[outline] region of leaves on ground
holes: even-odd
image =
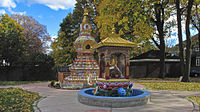
[[[33,105],[34,101],[39,100],[40,98],[39,94],[37,93],[32,92],[24,90],[20,88],[0,88],[0,112],[31,112],[35,111],[33,109]]]

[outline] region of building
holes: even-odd
[[[198,42],[198,35],[196,35],[192,37],[192,43],[193,41],[192,45],[192,49],[191,62],[191,75],[189,75],[193,77],[194,76],[200,76],[200,50]]]
[[[160,51],[158,50],[151,50],[149,51],[144,53],[131,59],[130,60],[130,77],[135,78],[148,78],[146,77],[154,78],[158,78],[160,71]],[[180,70],[179,65],[180,61],[179,57],[169,53],[165,53],[166,58],[165,60],[166,64],[165,69],[166,73],[166,77],[179,77],[180,75]]]
[[[191,73],[190,75],[191,77],[196,76],[200,76],[200,51],[199,44],[198,33],[196,36],[195,34],[192,38],[191,36],[192,47],[191,62]],[[178,44],[173,47],[169,49],[169,50],[177,53],[177,55],[179,50],[179,46]],[[186,41],[184,41],[183,43],[184,51],[186,48]]]

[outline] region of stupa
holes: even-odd
[[[86,86],[91,85],[96,82],[96,80],[98,76],[99,67],[96,60],[94,58],[94,50],[91,48],[97,44],[94,38],[91,34],[92,29],[92,25],[93,24],[89,23],[88,14],[88,10],[86,9],[85,8],[82,22],[80,25],[80,32],[79,37],[75,40],[74,45],[77,52],[77,56],[73,63],[70,67],[70,71],[71,71],[70,75],[68,76],[64,79],[64,83],[66,84],[67,88],[82,88]]]

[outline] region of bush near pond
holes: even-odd
[[[29,91],[23,90],[20,88],[0,88],[0,112],[33,112],[34,110],[32,104],[33,106],[34,101],[39,100],[41,98],[38,93],[31,92]]]

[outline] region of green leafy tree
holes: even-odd
[[[61,28],[60,28],[59,32],[58,37],[52,44],[53,51],[52,54],[54,58],[56,65],[66,65],[72,63],[74,58],[75,58],[76,54],[75,50],[73,46],[73,43],[75,40],[76,39],[73,32],[74,28],[73,27],[72,14],[70,13],[63,21],[60,25]]]
[[[94,18],[97,13],[97,12],[95,9],[94,1],[92,0],[77,0],[77,3],[75,4],[75,8],[73,12],[74,13],[70,13],[65,17],[60,25],[60,29],[58,33],[58,37],[52,44],[53,51],[52,54],[53,58],[54,56],[55,64],[58,65],[62,65],[60,66],[71,64],[76,56],[76,53],[73,43],[75,40],[79,35],[80,31],[79,27],[82,21],[83,17],[84,8],[87,8],[89,11],[89,19],[93,25],[93,29],[92,34],[94,34],[99,31],[98,30],[96,27],[94,20]],[[95,35],[93,36],[97,37],[99,36]]]
[[[149,50],[154,48],[150,40],[154,31],[148,23],[150,22],[144,14],[147,12],[143,1],[137,0],[132,1],[128,0],[103,0],[97,7],[99,14],[95,19],[101,35],[101,40],[105,39],[105,38],[110,36],[112,31],[111,32],[112,28],[116,28],[116,33],[120,35],[121,37],[129,40],[138,44],[139,47],[137,49],[137,45],[132,51],[131,55],[137,55],[143,52],[145,52]]]
[[[11,18],[6,14],[1,16],[0,17],[0,65],[4,65],[6,62],[8,66],[18,65],[16,64],[23,60],[25,55],[27,55],[27,45],[26,43],[27,41],[23,34],[23,27]]]
[[[54,61],[54,59],[49,55],[42,53],[41,53],[37,52],[39,53],[34,53],[34,54],[28,57],[28,63],[26,63],[30,66],[25,66],[26,69],[28,69],[28,71],[23,70],[25,71],[23,72],[26,72],[30,75],[25,74],[23,75],[23,79],[21,80],[41,80],[39,81],[44,80],[52,80],[56,79],[56,74],[54,69],[53,69],[55,64]]]

